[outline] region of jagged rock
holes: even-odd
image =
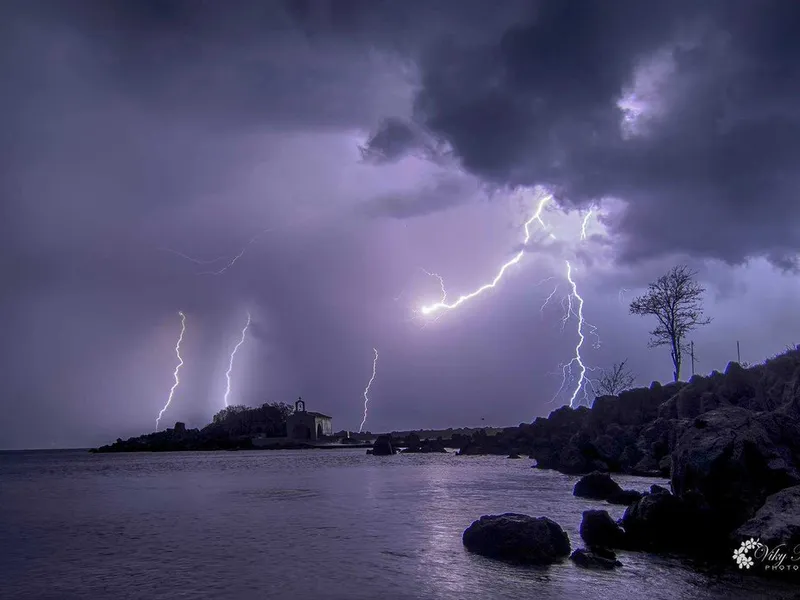
[[[470,551],[491,558],[529,564],[545,565],[557,562],[569,556],[571,548],[568,536],[556,522],[546,517],[535,518],[527,515],[512,513],[483,516],[472,524],[464,531],[462,539],[465,547]]]
[[[627,508],[620,523],[625,531],[625,547],[642,550],[663,551],[674,551],[690,553],[700,553],[721,543],[720,529],[714,515],[701,495],[695,492],[689,492],[683,497],[665,493],[647,494]]]
[[[652,484],[650,488],[650,494],[666,493],[668,494],[672,493],[670,491],[662,486],[656,484]]]
[[[575,485],[573,491],[574,496],[594,499],[605,500],[612,496],[622,492],[620,486],[611,478],[609,474],[596,471],[581,478]]]
[[[607,500],[610,504],[623,505],[630,505],[641,498],[643,494],[635,490],[622,490],[615,493],[608,497]]]
[[[744,539],[752,538],[757,539],[771,550],[782,544],[791,552],[800,545],[800,484],[780,491],[768,497],[762,507],[756,512],[755,516],[737,529],[733,534],[734,542],[738,544]],[[797,555],[800,556],[800,550]]]
[[[392,455],[396,453],[396,451],[392,444],[391,437],[386,435],[382,435],[377,437],[373,445],[372,454],[376,456],[381,456]]]
[[[672,456],[672,488],[679,497],[690,491],[698,491],[704,496],[722,524],[730,531],[752,517],[768,496],[784,488],[800,483],[800,475],[795,466],[795,457],[800,456],[800,428],[796,420],[772,413],[759,414],[739,407],[727,407],[701,415],[682,435]]]
[[[596,568],[609,570],[623,565],[620,561],[616,559],[616,554],[609,551],[588,550],[581,548],[574,551],[569,558],[577,565],[584,568]]]
[[[407,438],[409,446],[401,451],[401,453],[446,453],[447,451],[444,441],[440,438],[433,440],[430,439],[420,440],[418,436],[413,434]]]
[[[583,512],[582,520],[579,531],[581,537],[587,545],[592,548],[619,548],[624,547],[625,541],[625,533],[621,527],[614,521],[606,510],[588,510]]]

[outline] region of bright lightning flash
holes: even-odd
[[[369,400],[368,394],[372,384],[376,376],[376,368],[379,355],[377,349],[373,348],[374,356],[372,374],[366,387],[363,393],[364,401],[364,412],[363,419],[360,425],[359,429],[359,433],[361,433],[366,422],[367,418],[367,407]]]
[[[589,220],[593,214],[595,208],[591,208],[586,214],[582,222],[580,239],[584,241],[587,237],[587,233],[586,231],[587,225]]]
[[[180,346],[185,332],[186,324],[186,318],[184,312],[179,312],[181,319],[181,331],[175,347],[175,351],[179,362],[175,369],[173,374],[175,382],[171,388],[166,404],[160,411],[156,421],[156,430],[158,430],[160,420],[163,414],[169,406],[172,400],[174,393],[180,382],[178,374],[181,367],[184,363],[180,353]]]
[[[470,293],[461,296],[451,303],[447,303],[445,299],[436,303],[421,307],[420,311],[423,315],[427,315],[444,310],[452,310],[469,300],[496,286],[500,281],[507,270],[512,266],[520,262],[525,253],[524,247],[514,257],[504,264],[501,267],[494,279],[489,283],[482,286]],[[553,197],[549,195],[545,195],[541,200],[534,215],[524,223],[525,236],[523,242],[523,246],[527,245],[530,241],[531,235],[530,227],[533,222],[538,221],[544,228],[544,224],[541,215],[545,205]],[[552,233],[550,237],[554,238]]]
[[[223,400],[224,400],[225,407],[228,407],[228,399],[231,389],[231,374],[236,353],[245,340],[247,331],[251,322],[251,315],[248,311],[247,316],[247,320],[241,334],[241,338],[232,351],[230,357],[228,369],[226,373],[227,385]]]
[[[583,314],[584,300],[578,291],[577,284],[573,278],[573,270],[571,264],[567,259],[566,264],[566,277],[572,292],[565,299],[565,314],[562,320],[562,329],[571,316],[576,316],[577,322],[578,342],[575,347],[573,359],[561,366],[562,374],[562,383],[553,400],[561,393],[569,380],[573,379],[573,367],[577,368],[577,381],[569,399],[569,406],[574,407],[579,393],[583,391],[583,400],[590,404],[589,392],[588,387],[593,389],[592,380],[585,376],[587,372],[594,369],[587,367],[583,361],[581,350],[586,339],[585,328],[589,330],[589,333],[597,337],[596,327],[586,322]],[[594,347],[599,347],[599,338]]]

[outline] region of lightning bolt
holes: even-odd
[[[572,266],[569,261],[565,261],[567,265],[567,278],[571,291],[568,296],[566,313],[562,322],[562,328],[570,316],[576,316],[578,320],[578,342],[575,346],[575,356],[561,367],[562,375],[561,385],[553,398],[555,400],[567,384],[568,380],[572,378],[572,368],[577,364],[578,374],[578,381],[569,399],[569,406],[573,407],[578,394],[584,387],[584,383],[588,381],[586,374],[587,369],[583,362],[581,354],[581,349],[586,338],[583,332],[584,321],[583,316],[583,298],[578,292],[578,286],[572,276]],[[574,297],[577,311],[573,309],[572,301]]]
[[[176,250],[166,247],[162,247],[157,250],[171,253],[199,265],[210,265],[218,262],[228,257],[225,256],[220,256],[214,259],[208,260],[199,259],[180,252]]]
[[[223,274],[233,266],[239,259],[243,257],[247,250],[265,234],[297,224],[305,223],[315,217],[320,215],[314,214],[298,217],[290,220],[278,225],[268,227],[258,232],[250,238],[241,247],[238,253],[232,256],[221,256],[211,260],[204,260],[195,258],[170,248],[159,248],[160,250],[169,252],[199,265],[210,265],[218,263],[223,260],[227,261],[221,268],[199,272],[198,275],[210,275],[217,276]]]
[[[184,312],[179,312],[181,319],[181,329],[179,337],[176,344],[175,351],[179,362],[174,371],[173,376],[175,381],[171,389],[166,403],[159,413],[156,422],[156,430],[158,430],[160,420],[163,414],[169,406],[172,400],[174,393],[180,382],[178,374],[181,367],[184,363],[180,353],[180,347],[185,331],[186,318]]]
[[[245,340],[247,331],[251,322],[251,315],[248,311],[247,316],[247,320],[241,334],[241,338],[231,352],[228,369],[226,373],[227,385],[223,400],[226,407],[228,406],[228,399],[231,389],[231,374],[236,353]]]
[[[540,312],[544,317],[544,310],[547,305],[557,292],[559,287],[558,284],[557,284],[541,306],[540,308]]]
[[[501,266],[497,274],[491,282],[480,287],[474,291],[459,297],[452,303],[448,303],[444,300],[428,305],[421,307],[420,311],[423,315],[427,315],[444,310],[451,310],[456,308],[469,300],[478,296],[484,292],[495,287],[501,280],[508,269],[520,262],[525,253],[524,247],[511,259]],[[546,195],[539,202],[536,212],[524,223],[525,238],[524,236],[523,247],[529,243],[531,236],[530,226],[534,221],[538,221],[545,228],[541,215],[545,205],[553,196]],[[551,232],[550,237],[555,239],[555,237]]]
[[[430,272],[423,268],[420,268],[423,272],[432,277],[437,278],[440,284],[440,288],[442,293],[441,299],[438,301],[441,303],[446,303],[447,293],[445,286],[444,281],[442,276],[435,273]]]
[[[626,288],[621,288],[618,293],[618,299],[620,304],[624,304],[625,302],[625,293],[631,291]]]
[[[361,433],[366,422],[367,418],[367,408],[369,400],[368,394],[372,384],[376,376],[376,368],[379,355],[377,349],[373,348],[374,356],[372,374],[365,389],[363,393],[364,401],[364,412],[363,419],[360,425],[359,429],[359,433]]]
[[[580,239],[584,241],[587,237],[587,233],[586,231],[587,225],[589,220],[593,214],[595,208],[590,208],[584,217],[581,228],[581,234]]]

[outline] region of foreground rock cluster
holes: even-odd
[[[708,377],[695,376],[687,383],[661,384],[596,399],[592,408],[560,408],[547,417],[494,436],[473,436],[460,452],[464,454],[494,454],[525,453],[536,459],[538,468],[552,468],[568,474],[591,474],[576,485],[575,495],[629,506],[618,524],[604,511],[587,511],[580,532],[588,548],[573,559],[584,565],[612,564],[607,549],[627,549],[726,557],[744,539],[755,538],[772,548],[781,543],[791,550],[800,544],[800,346],[748,370],[731,362],[723,373],[714,372]],[[672,490],[654,485],[647,494],[623,490],[607,475],[612,472],[669,477]]]

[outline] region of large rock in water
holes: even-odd
[[[620,548],[624,547],[624,537],[625,533],[621,527],[613,520],[607,511],[603,510],[589,510],[583,512],[582,521],[580,527],[580,535],[589,548]]]
[[[381,456],[392,455],[396,453],[396,451],[393,446],[390,437],[386,435],[380,435],[374,442],[372,450],[372,454],[376,456]]]
[[[755,516],[736,530],[733,535],[735,544],[739,543],[744,539],[754,538],[767,546],[771,550],[785,543],[784,549],[788,549],[790,557],[799,554],[792,551],[800,544],[800,486],[792,486],[768,497],[764,505],[756,512]]]
[[[611,497],[622,492],[621,487],[612,479],[608,473],[603,473],[595,471],[581,478],[575,485],[573,491],[573,496],[602,500],[606,500]]]
[[[696,419],[682,434],[672,455],[672,488],[676,495],[682,496],[691,491],[700,492],[726,531],[731,531],[752,517],[770,495],[782,489],[800,483],[800,477],[796,465],[800,452],[800,424],[791,414],[778,412],[757,413],[738,407],[726,407],[706,413]]]
[[[623,565],[616,559],[616,555],[613,551],[605,549],[600,549],[588,550],[581,548],[572,553],[570,558],[576,565],[586,568],[596,568],[609,570]]]
[[[512,513],[483,516],[468,527],[463,534],[463,544],[470,551],[491,558],[528,564],[545,565],[557,562],[569,556],[571,548],[568,536],[557,523],[546,517],[535,518],[527,515]]]

